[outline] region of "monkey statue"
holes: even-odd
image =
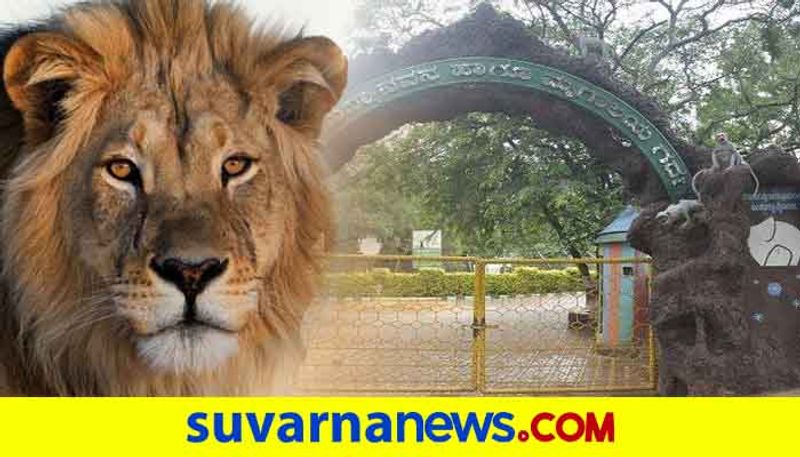
[[[656,220],[662,224],[667,224],[671,225],[679,221],[683,221],[678,228],[687,228],[693,220],[693,216],[703,208],[703,206],[698,199],[682,199],[677,203],[669,205],[666,209],[656,214]]]
[[[728,169],[735,166],[742,165],[746,166],[755,183],[754,195],[758,194],[760,182],[749,163],[745,160],[737,150],[736,146],[728,140],[727,135],[723,132],[719,132],[715,138],[717,144],[711,152],[712,164],[710,168],[698,171],[692,178],[692,189],[699,200],[700,195],[696,185],[697,179],[702,175],[709,172],[716,172]]]
[[[583,34],[578,36],[577,40],[577,44],[582,58],[593,60],[599,62],[604,62],[611,52],[610,47],[602,39],[592,36]]]

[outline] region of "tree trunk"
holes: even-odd
[[[587,264],[578,262],[577,267],[581,275],[586,295],[586,308],[589,313],[591,323],[595,325],[598,314],[599,292],[596,282],[591,277],[590,270]],[[573,258],[580,258],[584,257],[583,253],[566,237],[563,227],[553,211],[552,212],[545,202],[539,205],[540,206],[548,222],[552,227],[556,233],[559,239]]]
[[[547,205],[546,203],[542,203],[540,206],[550,226],[553,228],[562,244],[573,258],[582,258],[583,254],[566,236],[562,225],[554,213]],[[584,281],[584,284],[587,285],[592,282],[588,265],[584,263],[578,263],[577,266]]]

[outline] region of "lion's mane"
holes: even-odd
[[[59,123],[58,131],[25,119],[10,101],[5,85],[0,93],[0,175],[2,179],[2,263],[0,317],[0,393],[34,395],[184,395],[269,393],[281,361],[296,346],[303,310],[311,299],[319,249],[329,229],[328,203],[314,141],[300,141],[297,136],[277,133],[274,139],[282,156],[291,216],[285,223],[285,240],[276,265],[265,279],[269,293],[261,310],[264,324],[252,328],[252,339],[267,339],[271,343],[252,345],[222,372],[189,375],[143,375],[130,366],[133,357],[128,346],[117,343],[127,333],[121,322],[92,320],[70,304],[86,298],[86,278],[71,260],[79,244],[63,235],[69,185],[63,173],[93,138],[93,125],[104,116],[104,95],[114,90],[113,81],[131,77],[132,65],[122,63],[118,56],[135,57],[138,66],[165,59],[172,61],[171,71],[189,73],[209,64],[238,80],[255,77],[256,61],[271,52],[277,54],[292,37],[253,28],[244,14],[234,6],[190,0],[142,0],[78,5],[47,22],[8,32],[0,40],[0,54],[5,61],[10,45],[29,34],[52,31],[70,36],[103,59],[102,72],[110,78],[101,84],[84,83],[67,87],[55,84],[40,91],[40,97],[51,97],[52,109],[42,117]]]

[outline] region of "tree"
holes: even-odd
[[[388,252],[392,253],[411,254],[410,243],[403,247],[403,239],[409,242],[413,228],[420,228],[434,223],[419,196],[406,191],[409,185],[406,179],[415,179],[413,171],[407,169],[405,174],[396,171],[408,166],[404,155],[395,153],[398,148],[391,137],[379,142],[365,147],[334,177],[333,186],[337,218],[338,245],[340,250],[355,252],[358,240],[367,236],[376,236],[390,247]]]
[[[406,41],[428,29],[442,27],[463,15],[468,11],[468,7],[477,3],[471,0],[440,1],[432,0],[361,0],[355,7],[355,22],[358,26],[351,35],[350,44],[356,54],[384,49],[395,50],[403,45]]]
[[[698,107],[705,103],[725,81],[729,69],[721,65],[732,44],[748,44],[737,40],[747,30],[757,34],[768,31],[778,35],[787,28],[794,28],[800,12],[796,2],[787,0],[655,0],[648,2],[625,0],[515,0],[516,16],[526,21],[536,34],[551,45],[560,45],[574,54],[579,53],[578,38],[582,35],[597,37],[607,43],[612,50],[610,66],[613,74],[660,102],[662,109],[671,116],[675,127],[687,137],[694,137]],[[755,37],[756,47],[763,41],[764,35]],[[731,136],[744,144],[744,139]]]
[[[730,135],[734,141],[748,147],[774,143],[795,150],[796,125],[790,122],[792,94],[796,86],[784,70],[791,68],[797,46],[800,6],[796,0],[654,0],[646,2],[634,0],[512,0],[489,0],[496,8],[521,20],[540,38],[551,46],[559,47],[574,55],[580,55],[579,38],[585,36],[600,38],[610,47],[609,66],[611,73],[656,100],[670,117],[676,130],[696,142],[710,142],[714,126],[734,127]],[[362,0],[357,9],[357,29],[354,33],[353,46],[356,54],[380,48],[396,49],[409,39],[425,30],[443,26],[453,21],[480,2],[475,0]],[[760,100],[764,84],[741,84],[732,92],[725,91],[738,82],[731,78],[752,67],[763,67],[760,75],[771,74],[766,78],[783,80],[783,84],[776,84],[769,100]],[[763,121],[754,138],[748,137],[754,131],[742,128],[746,121],[726,125],[726,116],[745,119],[756,113]],[[720,97],[726,105],[744,108],[727,112],[723,109],[707,107]],[[773,120],[775,108],[783,108],[784,116]],[[783,59],[785,66],[773,64]],[[708,128],[697,129],[699,123]]]
[[[725,131],[741,145],[747,149],[762,148],[770,144],[780,145],[786,150],[797,153],[800,149],[800,142],[796,139],[800,131],[800,27],[796,24],[772,25],[766,28],[753,25],[737,32],[730,38],[731,44],[721,55],[719,63],[723,76],[720,81],[700,103],[698,109],[699,124],[695,136],[696,141],[706,141],[717,131]]]
[[[532,126],[529,119],[497,115],[473,114],[456,120],[406,128],[383,141],[363,149],[337,182],[339,201],[348,203],[342,236],[351,239],[371,232],[385,239],[410,240],[410,229],[435,226],[445,229],[453,253],[481,255],[586,256],[592,252],[592,237],[622,206],[618,178],[592,160],[585,147],[571,139],[546,134]],[[734,142],[750,148],[773,143],[799,151],[800,42],[800,7],[792,0],[658,0],[647,2],[628,0],[494,0],[495,7],[524,21],[543,41],[578,56],[580,38],[588,36],[603,40],[610,49],[606,70],[657,100],[671,119],[673,126],[689,140],[710,143],[713,132],[725,129]],[[446,25],[465,13],[477,1],[393,0],[361,0],[358,11],[359,28],[354,34],[355,53],[383,49],[395,49],[421,31]]]
[[[573,140],[553,136],[533,127],[529,118],[476,113],[450,121],[408,127],[382,142],[363,149],[338,179],[340,193],[349,203],[343,238],[348,239],[371,232],[383,237],[399,236],[410,241],[410,229],[423,226],[443,228],[455,254],[487,256],[584,257],[594,254],[593,237],[622,206],[621,188],[618,178],[596,162],[583,145]]]

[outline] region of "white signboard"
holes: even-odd
[[[442,256],[442,234],[440,230],[414,230],[412,233],[412,239],[413,243],[412,252],[415,256]],[[441,267],[440,264],[432,262],[414,262],[414,268],[427,267]]]
[[[800,261],[800,229],[786,222],[776,221],[772,216],[759,224],[751,227],[748,242],[750,252],[754,259],[762,266],[797,266]]]
[[[412,235],[413,241],[413,251],[434,250],[441,253],[442,243],[442,235],[440,230],[414,230]]]

